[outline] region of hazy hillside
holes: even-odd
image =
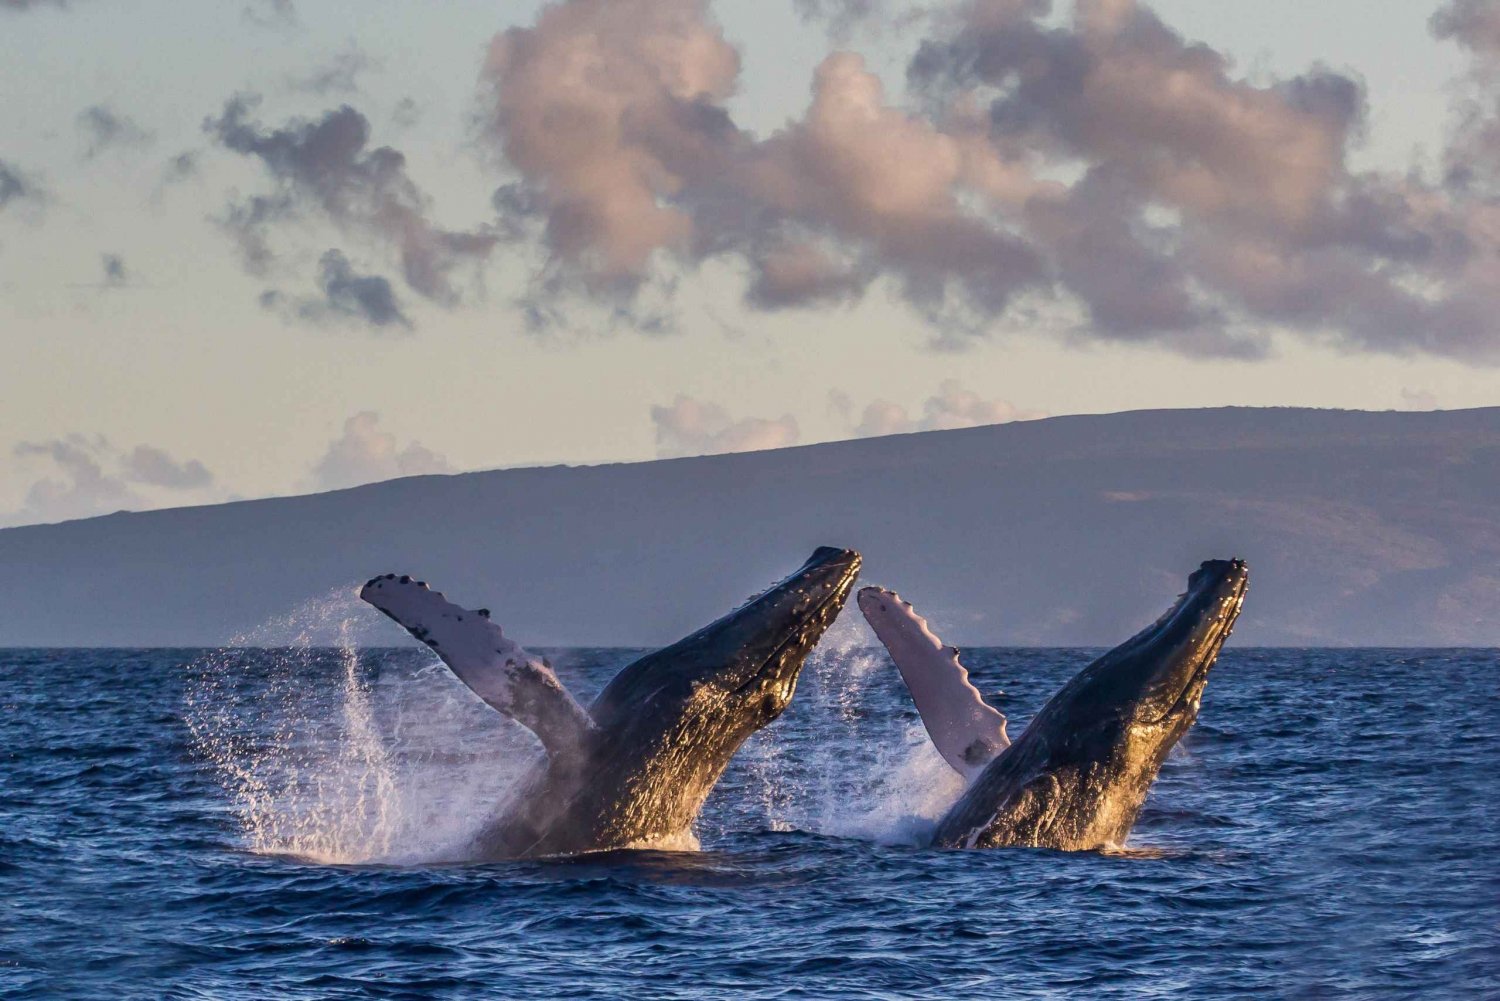
[[[1237,644],[1500,645],[1500,408],[1438,413],[1376,413],[1278,409],[1175,410],[1075,417],[740,454],[611,466],[534,468],[406,479],[319,495],[107,517],[0,531],[0,645],[217,644],[314,594],[388,570],[418,574],[461,601],[487,605],[519,640],[536,644],[647,644],[677,638],[793,567],[817,544],[851,545],[866,554],[865,579],[901,590],[959,644],[1106,644],[1118,641],[1164,608],[1200,559],[1240,555],[1252,564],[1251,589]]]

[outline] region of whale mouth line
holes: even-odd
[[[1159,726],[1187,711],[1190,702],[1196,699],[1195,692],[1201,693],[1212,664],[1212,659],[1206,659],[1204,663],[1200,664],[1188,678],[1179,694],[1172,704],[1153,719],[1149,720],[1148,725]]]
[[[1242,561],[1235,561],[1237,574],[1230,591],[1219,599],[1220,609],[1215,615],[1215,624],[1200,644],[1198,655],[1199,662],[1189,675],[1178,695],[1168,707],[1147,723],[1151,726],[1158,726],[1187,711],[1189,704],[1198,698],[1206,685],[1207,676],[1217,660],[1218,653],[1231,633],[1248,590],[1248,576],[1244,570]]]
[[[859,573],[862,561],[856,558],[845,568],[843,573],[833,586],[829,587],[823,597],[803,617],[803,624],[822,621],[831,606],[842,604]],[[792,632],[778,643],[767,655],[752,676],[732,691],[734,695],[741,695],[756,685],[764,682],[763,674],[767,666],[781,659],[788,648],[798,642],[802,629]]]

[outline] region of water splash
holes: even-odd
[[[689,853],[701,851],[701,842],[694,831],[689,829],[678,832],[653,838],[646,838],[628,843],[623,847],[628,850],[646,850],[662,852]]]
[[[374,634],[379,618],[355,599],[354,588],[341,588],[306,603],[191,665],[186,697],[186,721],[198,748],[217,770],[239,820],[247,848],[260,853],[289,855],[324,863],[409,863],[458,857],[475,830],[500,806],[512,781],[536,753],[530,736],[479,703],[423,650],[360,650],[359,639]]]
[[[513,784],[538,753],[535,737],[477,700],[423,647],[383,649],[368,645],[396,641],[394,630],[347,587],[305,603],[190,665],[185,716],[196,745],[218,772],[249,850],[333,864],[410,864],[462,860],[474,833],[505,804]],[[895,844],[918,843],[961,791],[962,782],[936,753],[907,698],[895,673],[858,615],[845,610],[809,659],[787,721],[752,736],[739,753],[749,783],[736,790],[729,814],[664,843],[636,846],[679,851],[697,850],[699,833],[714,837],[760,819],[768,827]]]
[[[807,661],[793,710],[808,726],[796,728],[772,726],[751,738],[742,750],[767,824],[772,830],[794,830],[892,844],[921,844],[939,818],[961,793],[965,783],[937,753],[903,689],[894,695],[895,704],[908,707],[908,711],[893,715],[891,685],[900,686],[897,674],[861,617],[846,608]],[[809,746],[808,731],[816,734],[816,743]]]

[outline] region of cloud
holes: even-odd
[[[888,105],[881,82],[856,54],[834,53],[815,72],[812,103],[805,117],[759,144],[739,179],[761,211],[762,226],[748,241],[751,268],[763,278],[770,263],[809,230],[859,262],[855,269],[869,280],[883,273],[895,282],[907,299],[936,321],[955,318],[950,308],[987,315],[1002,313],[1016,294],[1044,278],[1043,260],[1021,239],[964,208],[964,191],[972,185],[988,182],[1007,199],[1033,194],[1038,185],[1010,170],[987,150],[976,136],[944,131],[934,123]],[[827,299],[823,289],[811,284],[805,303]]]
[[[1070,341],[1127,342],[1193,355],[1254,359],[1266,355],[1277,331],[1348,349],[1500,363],[1500,121],[1493,87],[1481,91],[1449,151],[1445,179],[1355,171],[1348,158],[1369,124],[1362,81],[1320,66],[1284,79],[1251,82],[1221,52],[1183,38],[1145,6],[1128,0],[1078,0],[1070,18],[1054,18],[1047,0],[978,0],[931,24],[907,70],[912,105],[897,105],[858,55],[835,51],[817,67],[807,112],[770,136],[755,136],[736,126],[727,105],[738,84],[739,58],[700,0],[567,0],[546,5],[531,27],[509,29],[494,38],[484,72],[485,133],[519,175],[496,199],[502,231],[533,234],[547,254],[547,291],[625,303],[657,279],[719,258],[743,269],[747,305],[760,310],[825,307],[857,301],[877,281],[895,290],[931,322],[941,344],[959,345],[1044,310]],[[1486,58],[1492,51],[1493,5],[1456,0],[1435,15],[1433,26]],[[804,14],[857,17],[870,3],[809,2]]]
[[[379,275],[362,275],[355,272],[345,256],[339,250],[331,249],[320,259],[319,285],[325,295],[328,309],[336,313],[358,319],[373,326],[380,327],[394,325],[409,328],[411,324],[398,306],[389,280]]]
[[[857,300],[875,275],[866,267],[833,249],[811,243],[793,241],[769,248],[754,263],[754,269],[745,296],[746,302],[761,310],[838,304]]]
[[[241,95],[227,102],[220,117],[207,119],[204,129],[228,150],[259,160],[275,186],[272,191],[232,203],[223,223],[236,238],[246,267],[252,274],[265,275],[276,259],[270,244],[270,227],[312,214],[321,216],[346,233],[369,239],[396,252],[406,285],[421,295],[445,305],[459,300],[449,274],[463,262],[479,264],[489,257],[497,238],[484,229],[467,232],[445,230],[428,220],[428,200],[407,174],[405,156],[389,146],[369,147],[370,127],[366,117],[347,104],[314,120],[294,119],[281,128],[264,128],[249,117],[258,99]]]
[[[965,388],[956,380],[946,380],[940,384],[938,392],[924,401],[921,416],[913,416],[902,406],[883,400],[876,400],[866,406],[853,433],[862,437],[908,433],[921,431],[946,430],[1034,419],[1045,416],[1045,412],[1023,410],[1006,401],[985,399]],[[830,398],[831,403],[844,412],[848,411],[847,397],[842,394]]]
[[[163,487],[174,490],[194,490],[210,486],[214,480],[213,474],[198,460],[193,459],[180,463],[163,450],[147,445],[140,445],[124,456],[121,464],[126,478],[135,482]]]
[[[1445,180],[1449,188],[1461,195],[1486,200],[1493,215],[1494,203],[1500,199],[1500,6],[1471,0],[1451,0],[1432,15],[1430,26],[1437,37],[1454,41],[1474,56],[1470,71],[1458,91],[1453,134],[1445,155]]]
[[[290,82],[292,89],[322,96],[337,94],[349,95],[358,92],[358,76],[375,68],[380,64],[351,43],[350,47],[329,57],[327,61],[304,76],[293,78]]]
[[[48,471],[28,489],[21,509],[5,519],[13,524],[56,521],[93,516],[122,509],[143,509],[169,503],[202,502],[219,498],[212,492],[216,478],[201,462],[195,459],[180,462],[161,449],[143,444],[123,454],[102,436],[75,434],[43,442],[24,442],[15,447],[14,456],[26,462],[45,464]]]
[[[831,56],[818,70],[808,117],[760,143],[734,126],[723,104],[737,84],[739,58],[696,0],[575,0],[546,8],[534,28],[508,30],[493,42],[485,76],[492,88],[491,134],[526,181],[512,218],[538,219],[555,268],[572,272],[589,290],[614,294],[640,286],[662,254],[693,264],[716,255],[739,256],[750,266],[749,303],[764,308],[851,301],[883,270],[894,275],[913,300],[937,313],[954,285],[965,296],[998,308],[1020,287],[1041,277],[1040,261],[1019,240],[964,213],[956,187],[961,178],[985,171],[998,186],[1005,170],[967,138],[955,138],[885,105],[880,83],[851,53]]]
[[[395,434],[379,430],[380,415],[373,411],[361,411],[346,420],[341,436],[331,442],[326,453],[313,465],[312,484],[319,490],[341,489],[366,483],[406,476],[449,473],[455,471],[445,458],[413,440],[400,448]]]
[[[13,203],[31,202],[35,203],[44,200],[44,194],[38,182],[32,177],[4,159],[0,159],[0,211]]]
[[[408,96],[400,99],[393,107],[390,118],[392,125],[399,129],[405,129],[413,127],[421,120],[422,110],[414,98]]]
[[[285,28],[296,24],[298,19],[294,0],[254,0],[242,9],[242,16],[248,22],[261,27],[276,28]]]
[[[184,180],[197,174],[199,169],[200,154],[194,151],[186,151],[176,155],[169,160],[164,171],[164,178],[169,181]]]
[[[101,263],[103,271],[103,286],[112,288],[125,286],[130,279],[122,257],[118,254],[106,253],[101,255]]]
[[[1437,395],[1430,390],[1418,388],[1405,387],[1399,392],[1403,403],[1407,409],[1422,411],[1430,411],[1439,409],[1439,403]]]
[[[1026,213],[1033,237],[1052,250],[1062,280],[1089,310],[1092,335],[1154,340],[1190,353],[1255,355],[1263,349],[1244,329],[1278,326],[1345,346],[1403,354],[1419,351],[1490,361],[1500,360],[1500,335],[1476,307],[1484,286],[1471,248],[1484,231],[1466,233],[1465,211],[1413,179],[1352,174],[1345,160],[1350,146],[1363,132],[1367,112],[1361,83],[1322,68],[1262,87],[1234,78],[1222,54],[1185,41],[1145,8],[1129,3],[1086,0],[1067,28],[1044,28],[1030,10],[993,8],[946,44],[927,43],[913,62],[914,79],[941,95],[978,85],[1002,89],[988,109],[993,143],[1051,151],[1052,158],[1086,170],[1060,201],[1033,202]],[[1106,228],[1096,253],[1073,253],[1068,242],[1078,227],[1056,224],[1060,207]],[[1096,207],[1082,200],[1102,186],[1108,196]]]
[[[63,8],[67,6],[67,0],[0,0],[0,10],[22,11],[45,7]]]
[[[732,93],[739,71],[739,56],[709,21],[698,0],[575,0],[544,7],[534,28],[510,28],[493,40],[485,69],[490,101],[490,127],[509,160],[530,182],[534,203],[545,222],[544,241],[560,263],[574,268],[597,289],[639,282],[656,251],[688,248],[693,237],[692,219],[686,209],[670,203],[687,185],[718,169],[738,135],[721,104]]]
[[[200,176],[201,153],[193,150],[186,150],[167,159],[161,167],[156,185],[153,189],[150,197],[153,204],[160,204],[161,199],[169,188]]]
[[[103,463],[113,458],[104,439],[73,435],[67,438],[44,442],[24,442],[15,447],[17,457],[38,457],[49,461],[57,475],[43,477],[32,485],[26,494],[22,509],[12,518],[14,522],[52,521],[83,517],[138,504],[139,500],[119,476],[105,473]]]
[[[786,447],[796,444],[800,436],[797,420],[789,414],[778,419],[746,418],[735,422],[720,405],[679,394],[670,406],[652,406],[650,413],[655,430],[658,456],[669,457],[751,451]]]
[[[291,314],[313,322],[351,320],[379,329],[392,327],[410,330],[411,323],[402,310],[389,280],[382,276],[358,274],[341,250],[331,249],[321,256],[318,280],[322,298],[304,297],[291,302],[284,294],[274,290],[264,293],[260,299],[265,308],[290,307]]]
[[[147,147],[154,141],[154,135],[141,127],[131,119],[114,111],[105,105],[95,105],[84,109],[77,117],[76,123],[84,143],[84,158],[91,159],[109,150],[117,148],[130,148],[139,149]]]
[[[889,5],[883,0],[793,0],[793,7],[802,19],[810,23],[821,23],[827,25],[830,35],[837,39],[846,39],[858,29],[874,25],[890,17]]]
[[[1441,39],[1451,39],[1478,53],[1500,54],[1500,7],[1491,0],[1448,0],[1431,17],[1430,26],[1435,36]]]

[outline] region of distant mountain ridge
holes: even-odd
[[[794,567],[818,544],[850,545],[866,554],[864,580],[894,588],[917,604],[943,636],[961,644],[1113,645],[1164,610],[1198,561],[1240,555],[1251,563],[1250,592],[1235,644],[1500,646],[1500,408],[1425,413],[1228,408],[1089,415],[803,446],[772,451],[584,467],[539,467],[402,479],[322,494],[138,513],[0,530],[0,646],[219,644],[306,599],[386,570],[419,574],[460,602],[491,607],[508,632],[527,645],[647,645],[678,638]]]

